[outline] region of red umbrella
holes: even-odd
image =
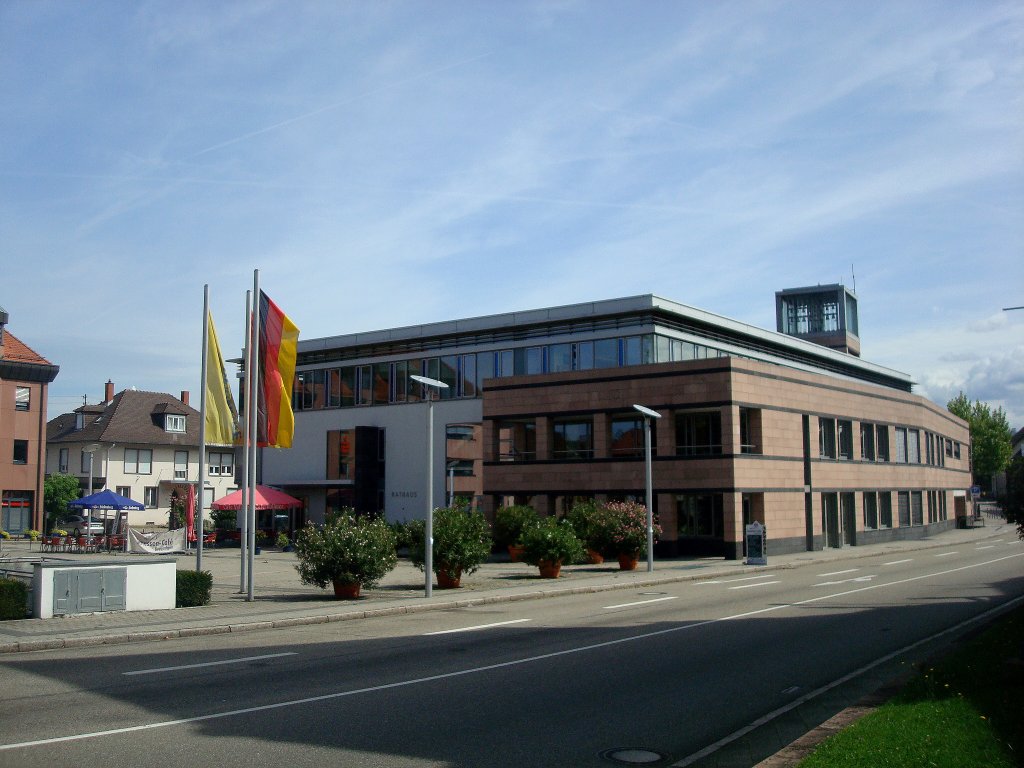
[[[267,486],[257,485],[255,493],[255,506],[256,510],[285,509],[303,506],[301,501],[284,492]],[[242,506],[242,490],[240,489],[212,503],[211,508],[218,510],[239,510]]]

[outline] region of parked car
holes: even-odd
[[[59,525],[70,534],[75,536],[86,535],[101,535],[105,534],[103,520],[93,517],[90,523],[87,517],[83,515],[74,514],[66,517]]]

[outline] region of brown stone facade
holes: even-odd
[[[923,535],[954,524],[955,510],[970,484],[968,427],[966,423],[921,396],[892,388],[735,357],[486,380],[483,389],[483,488],[486,512],[508,502],[530,503],[543,514],[559,514],[576,497],[644,500],[645,470],[641,422],[632,404],[641,404],[662,414],[652,427],[654,508],[663,529],[658,555],[698,554],[743,557],[743,525],[757,519],[768,528],[768,555],[834,546],[860,545]]]

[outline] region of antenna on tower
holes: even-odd
[[[853,263],[851,263],[851,275],[853,283],[853,292],[856,293],[856,280]]]

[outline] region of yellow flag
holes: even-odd
[[[208,317],[207,375],[205,384],[206,388],[206,412],[205,416],[206,442],[215,444],[232,445],[237,442],[238,431],[237,427],[238,417],[220,350],[211,314]]]

